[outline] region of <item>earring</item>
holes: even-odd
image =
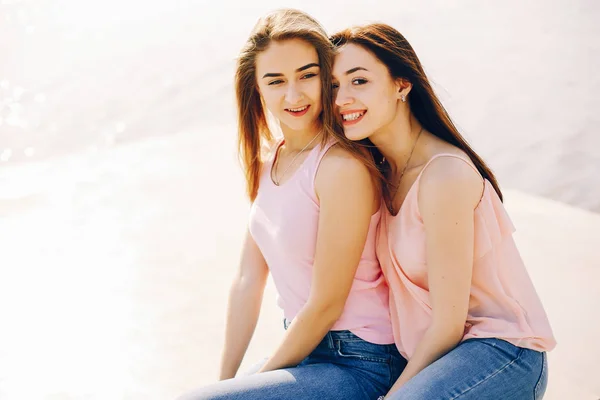
[[[404,94],[401,95],[401,100],[402,102],[406,102],[406,98]]]

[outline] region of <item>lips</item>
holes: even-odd
[[[292,115],[296,117],[300,117],[306,114],[308,111],[310,107],[310,105],[308,105],[304,106],[295,108],[288,108],[284,110],[291,115]]]
[[[349,110],[351,111],[346,111],[341,113],[343,125],[348,126],[356,124],[362,120],[362,119],[367,112],[367,110]]]

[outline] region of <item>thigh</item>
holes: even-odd
[[[536,400],[536,392],[539,388],[539,383],[543,376],[545,361],[544,353],[517,347],[507,342],[497,339],[472,339],[464,342],[443,357],[426,368],[390,397],[394,400],[415,400],[444,399],[477,400],[494,400],[498,399],[509,400]]]
[[[362,388],[358,385],[350,372],[333,364],[322,363],[305,365],[297,367],[238,377],[220,382],[191,392],[182,396],[177,400],[223,400],[228,399],[235,400],[239,399],[250,400],[303,399],[316,399],[321,400],[345,398],[356,399],[365,398]]]

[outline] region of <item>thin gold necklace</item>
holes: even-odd
[[[407,161],[404,166],[402,170],[395,186],[394,192],[390,194],[388,209],[393,216],[393,203],[396,196],[402,179],[412,157],[414,151],[416,147],[418,141],[423,130],[423,126],[421,124],[421,128],[413,145]],[[388,192],[390,192],[388,183],[387,188]]]
[[[298,157],[316,140],[316,138],[320,136],[321,132],[320,132],[312,138],[296,155],[288,165],[283,172],[279,178],[277,178],[277,171],[279,164],[279,154],[276,155],[276,160],[272,176],[272,181],[276,186],[280,186],[281,178],[282,180],[286,173],[289,169],[295,162]],[[280,150],[278,148],[278,153]]]

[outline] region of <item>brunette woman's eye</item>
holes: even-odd
[[[368,81],[366,79],[362,78],[356,78],[352,80],[352,84],[355,85],[362,85],[367,83]]]
[[[269,82],[268,85],[277,85],[283,82],[282,80],[276,80]]]
[[[300,79],[307,79],[317,76],[317,74],[315,73],[309,73],[305,75]]]

